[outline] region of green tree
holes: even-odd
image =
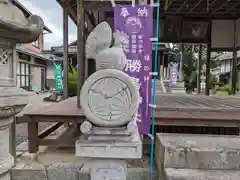
[[[176,53],[176,56],[177,62],[178,62],[182,61],[183,65],[182,66],[184,84],[187,91],[190,91],[197,87],[197,58],[199,58],[194,55],[199,53],[199,45],[197,44],[182,44],[184,45],[178,44],[173,44],[172,50]],[[204,64],[206,64],[207,56],[207,44],[202,44],[201,57],[200,66],[200,70],[201,74],[206,72],[202,72]],[[210,64],[210,69],[218,67],[217,59],[224,53],[215,53],[212,57],[211,55]],[[213,87],[212,82],[215,84],[217,83],[213,80],[211,73],[210,75],[210,88]]]
[[[182,61],[183,65],[182,66],[183,77],[185,88],[187,92],[192,92],[197,86],[197,60],[195,56],[194,57],[194,53],[190,52],[184,52],[182,56]]]

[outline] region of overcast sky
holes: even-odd
[[[62,45],[63,43],[63,12],[62,7],[55,1],[57,0],[19,0],[26,8],[34,14],[41,16],[44,21],[45,25],[50,29],[51,29],[53,33],[51,34],[45,35],[45,40],[44,38],[45,44],[45,49],[49,49],[51,46],[55,46]],[[77,31],[76,27],[73,23],[69,17],[69,42],[76,40],[76,31]]]

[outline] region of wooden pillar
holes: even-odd
[[[67,99],[68,97],[68,6],[67,2],[66,0],[63,6],[63,50],[63,69],[64,75],[63,79],[64,93],[64,99]]]
[[[201,68],[202,54],[202,44],[199,44],[199,53],[198,51],[199,55],[198,53],[197,66],[197,94],[200,94],[201,92]]]
[[[99,16],[98,19],[98,23],[100,23],[105,20],[105,11],[100,11],[98,15]]]
[[[209,90],[210,78],[210,65],[211,51],[211,43],[209,42],[207,46],[207,51],[206,66],[206,72],[205,87],[206,85],[205,91],[205,95],[209,95],[210,89]]]
[[[168,51],[168,57],[167,55],[168,59],[167,70],[167,80],[169,80],[170,76],[170,71],[169,67],[170,61],[170,53]]]
[[[235,95],[236,93],[237,77],[237,55],[236,40],[236,20],[232,20],[234,21],[234,35],[233,50],[234,48],[233,53],[232,69],[231,72],[232,70],[232,80],[231,78],[232,86],[232,94]]]
[[[82,41],[83,39],[82,48],[82,57],[84,61],[84,82],[88,77],[89,71],[88,73],[89,66],[88,68],[89,64],[88,62],[89,62],[85,57],[85,47],[84,45],[86,41],[86,37],[85,37],[87,34],[88,33],[84,30],[87,28],[85,24],[86,20],[86,13],[84,9],[84,4],[83,7],[83,14],[82,12],[83,17],[81,22],[84,24],[84,28],[82,30]]]
[[[84,77],[85,73],[84,71],[85,67],[84,54],[84,37],[83,37],[85,21],[84,23],[84,10],[82,0],[81,2],[78,0],[77,3],[77,48],[77,70],[78,74],[77,87],[77,107],[80,108],[80,94],[81,86],[83,85],[84,81]]]
[[[160,70],[160,80],[164,80],[164,52],[162,52],[161,55],[162,61],[161,59]]]
[[[183,65],[183,58],[184,48],[184,44],[181,43],[180,45],[181,55],[180,63],[179,74],[179,80],[182,81],[183,81],[183,73],[182,69]]]
[[[209,34],[207,48],[206,64],[206,72],[205,87],[205,95],[209,95],[210,91],[210,67],[211,51],[211,39],[212,27],[211,29],[212,24],[212,20],[210,20],[209,23],[209,29],[208,27]]]

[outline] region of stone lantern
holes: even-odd
[[[39,16],[33,15],[28,18],[26,18],[21,10],[13,4],[11,0],[0,0],[0,180],[5,180],[10,179],[9,171],[14,164],[14,158],[10,155],[9,150],[9,125],[13,122],[14,116],[22,110],[28,102],[28,93],[20,88],[16,87],[16,52],[15,47],[17,43],[28,43],[36,41],[42,31],[44,26],[43,21]]]

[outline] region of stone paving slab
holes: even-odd
[[[156,135],[156,143],[155,156],[157,165],[159,169],[168,168],[179,168],[202,169],[231,169],[240,170],[240,138],[236,136],[223,136],[201,135],[172,134],[165,133],[167,134],[161,133]]]
[[[18,162],[16,165],[11,171],[12,180],[90,180],[90,169],[85,167],[87,166],[83,163],[55,163],[48,166],[44,166],[40,164],[35,161],[25,161]],[[128,168],[127,172],[128,170],[127,180],[149,180],[149,175],[148,170],[146,170],[142,168]],[[152,180],[157,180],[158,178],[158,174],[156,170],[154,170],[152,178]]]
[[[166,179],[160,179],[159,177],[159,180],[239,180],[240,178],[240,171],[221,170],[202,170],[184,169],[180,169],[168,168],[164,171],[166,171]]]

